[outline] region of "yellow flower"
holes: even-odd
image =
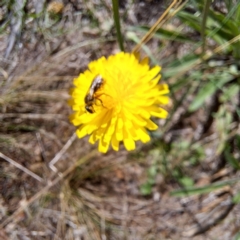
[[[167,111],[160,107],[165,104],[167,104],[169,99],[166,95],[169,92],[167,84],[158,84],[160,77],[160,67],[156,66],[150,69],[147,58],[141,61],[134,54],[121,52],[107,58],[103,57],[90,63],[87,70],[74,80],[75,87],[71,92],[71,98],[69,102],[74,112],[70,118],[73,124],[78,127],[77,132],[79,139],[90,134],[89,142],[93,144],[99,140],[99,151],[104,153],[108,151],[110,143],[113,149],[119,151],[119,144],[122,140],[126,149],[131,150],[135,149],[135,141],[141,140],[144,144],[150,140],[147,130],[155,130],[159,127],[155,123],[151,121],[150,117],[167,118]]]

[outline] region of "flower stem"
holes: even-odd
[[[113,13],[114,21],[117,32],[117,37],[120,49],[122,50],[120,51],[124,51],[123,40],[123,38],[121,32],[121,27],[119,19],[119,4],[118,0],[112,0],[113,9]]]
[[[208,16],[211,3],[211,0],[205,0],[204,5],[203,14],[202,12],[203,17],[202,20],[201,35],[203,44],[202,45],[202,55],[203,57],[205,53],[206,41],[206,26],[207,18]]]

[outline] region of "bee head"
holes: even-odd
[[[91,114],[95,112],[92,106],[90,106],[86,105],[85,108],[87,112],[91,113]]]

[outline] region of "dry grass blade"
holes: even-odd
[[[24,167],[20,164],[16,162],[8,157],[1,153],[0,152],[0,157],[8,162],[14,166],[21,170],[35,179],[40,182],[44,182],[44,180],[40,177],[28,169]]]
[[[4,80],[7,80],[8,76],[8,74],[4,69],[0,67],[0,71],[4,78]]]
[[[238,35],[227,42],[218,47],[217,47],[214,49],[212,54],[205,54],[203,58],[205,60],[209,59],[209,58],[215,54],[216,54],[222,51],[232,44],[240,40],[240,34]]]
[[[77,137],[75,133],[74,133],[63,147],[55,156],[51,161],[50,160],[49,166],[52,170],[52,171],[56,172],[58,171],[56,167],[53,165],[58,162],[62,156],[72,144],[76,138]]]
[[[134,49],[131,51],[135,53],[139,51],[141,46],[146,43],[151,39],[153,35],[157,30],[169,17],[173,17],[184,5],[185,4],[184,2],[181,6],[181,0],[174,0],[170,5],[160,17],[157,21],[146,34],[141,40],[134,48]],[[175,6],[177,9],[177,10],[173,12],[175,13],[169,14],[169,11]]]

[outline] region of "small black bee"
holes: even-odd
[[[103,85],[103,78],[99,75],[97,75],[93,80],[87,94],[84,99],[86,106],[85,104],[85,108],[89,113],[93,113],[95,112],[93,106],[93,104],[95,104],[97,98],[94,95],[99,88]]]

